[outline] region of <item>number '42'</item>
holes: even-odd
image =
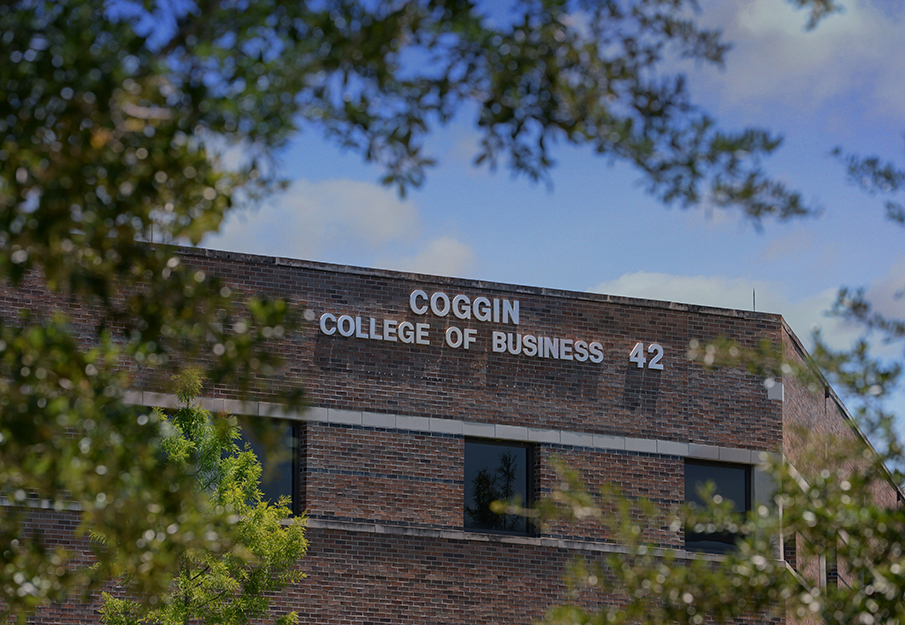
[[[664,353],[662,346],[657,343],[648,344],[647,353],[652,355],[649,362],[645,354],[644,344],[638,341],[633,348],[629,356],[629,361],[636,363],[638,368],[644,368],[646,363],[648,369],[663,370],[664,366],[661,361]]]

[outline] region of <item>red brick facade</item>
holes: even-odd
[[[263,293],[286,298],[310,319],[302,331],[274,343],[287,362],[270,387],[276,391],[303,384],[312,409],[289,417],[301,422],[298,501],[310,516],[310,551],[301,564],[308,579],[286,592],[279,602],[300,612],[303,624],[530,623],[565,596],[561,578],[565,562],[574,554],[593,555],[614,548],[605,535],[585,527],[556,526],[547,534],[517,536],[463,530],[464,448],[467,437],[509,440],[532,446],[534,496],[549,492],[555,485],[550,459],[556,455],[579,469],[591,487],[615,480],[626,494],[647,497],[667,508],[684,500],[684,461],[691,458],[755,465],[761,451],[789,453],[796,443],[786,424],[816,424],[827,430],[841,430],[846,416],[834,396],[818,397],[790,382],[768,394],[763,380],[738,368],[707,369],[685,358],[689,342],[727,336],[751,348],[764,338],[793,350],[801,346],[778,315],[711,308],[199,250],[185,250],[183,259],[248,295]],[[559,358],[524,355],[493,352],[493,331],[556,339]],[[420,290],[415,307],[427,306],[434,293],[468,297],[471,319],[413,312],[411,293]],[[477,320],[473,306],[483,296],[493,317],[493,300],[518,302],[518,324]],[[40,613],[40,622],[94,622],[93,606],[69,606]],[[684,549],[684,535],[658,526],[645,531],[663,547]],[[444,338],[449,327],[475,330],[469,349],[449,347]],[[403,323],[425,324],[424,345],[400,341]],[[135,389],[140,402],[165,389],[138,375]],[[351,337],[341,336],[338,326],[341,315],[362,319]],[[261,415],[280,411],[267,395],[245,412]],[[662,346],[662,370],[650,368],[651,344]],[[639,341],[648,360],[642,368],[628,358]],[[229,388],[217,388],[206,394],[212,399],[235,399]],[[597,343],[600,362],[575,359]],[[3,315],[17,305],[7,298]]]

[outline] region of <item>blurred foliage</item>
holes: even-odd
[[[834,349],[825,342],[820,334],[815,334],[814,360],[834,386],[855,406],[854,411],[859,421],[870,437],[880,445],[882,453],[887,454],[893,467],[900,471],[904,466],[900,436],[896,428],[896,415],[887,408],[887,399],[903,391],[900,387],[903,360],[905,356],[905,317],[901,305],[905,292],[905,284],[894,294],[893,302],[881,310],[870,300],[869,293],[862,287],[842,287],[830,313],[835,317],[863,330],[863,336],[849,349]],[[905,191],[905,169],[875,156],[862,156],[846,152],[837,146],[832,153],[845,167],[849,182],[868,194],[887,197],[884,205],[887,219],[897,225],[905,224],[905,205],[895,198]]]
[[[212,418],[210,414],[193,403],[200,390],[200,377],[190,371],[182,376],[178,395],[183,406],[169,419],[157,411],[156,417],[166,431],[161,446],[167,460],[162,465],[191,475],[197,490],[207,495],[205,515],[210,518],[226,517],[235,527],[232,543],[213,550],[202,547],[189,549],[180,557],[177,573],[169,591],[154,605],[128,599],[128,583],[118,597],[104,592],[100,620],[107,625],[167,624],[172,625],[191,623],[237,625],[258,621],[267,615],[273,595],[303,577],[297,565],[307,549],[304,517],[292,518],[288,499],[272,506],[263,500],[260,488],[261,465],[250,447],[240,449],[235,442],[240,436],[235,420],[222,417]],[[145,535],[143,539],[154,549],[170,535],[179,534],[179,527],[170,525],[156,536]],[[297,614],[291,612],[274,619],[275,625],[287,625],[297,622]],[[135,577],[118,570],[106,572],[127,582]],[[93,531],[93,538],[109,545],[107,536]]]
[[[130,575],[136,589],[153,600],[170,587],[170,577],[188,552],[229,540],[230,528],[204,516],[209,509],[189,478],[171,468],[157,469],[165,427],[155,414],[123,403],[123,393],[133,387],[129,372],[173,368],[177,362],[203,362],[208,381],[247,393],[259,391],[280,365],[267,342],[291,333],[297,322],[284,302],[234,293],[220,281],[184,264],[173,244],[196,244],[231,211],[281,189],[274,154],[304,127],[318,131],[380,166],[400,192],[420,183],[433,160],[422,152],[426,136],[458,114],[472,114],[481,139],[476,161],[494,167],[500,162],[531,179],[547,179],[555,142],[587,146],[604,157],[633,164],[654,196],[682,206],[702,202],[739,210],[756,223],[766,217],[786,218],[813,213],[800,196],[763,172],[760,159],[778,148],[780,139],[759,128],[727,132],[689,99],[682,76],[661,66],[679,57],[720,66],[728,47],[716,32],[697,26],[694,0],[515,0],[504,24],[493,23],[469,0],[298,1],[0,0],[0,274],[4,278],[0,352],[0,499],[0,588],[3,610],[21,617],[44,602],[62,600],[68,590],[96,588],[104,571]],[[106,548],[93,554],[103,566],[86,571],[74,567],[73,552],[46,543],[36,530],[34,510],[47,507],[68,510],[79,519],[78,532],[95,531],[107,537]],[[142,537],[163,527],[178,529],[153,550]],[[53,296],[28,305],[46,285]],[[299,403],[300,388],[280,400]]]
[[[700,494],[711,503],[703,510],[687,504],[676,510],[664,510],[662,505],[623,495],[606,486],[597,494],[588,493],[577,471],[559,464],[560,485],[533,510],[521,511],[543,524],[559,519],[598,522],[612,538],[614,552],[598,559],[576,559],[566,575],[571,601],[551,608],[543,622],[557,624],[641,624],[770,621],[778,620],[832,625],[905,623],[905,508],[901,489],[905,459],[897,415],[886,406],[891,396],[900,391],[905,323],[901,313],[877,310],[865,289],[841,288],[831,314],[863,329],[864,333],[849,349],[832,349],[819,332],[815,332],[812,354],[786,355],[781,346],[765,340],[752,347],[724,338],[691,341],[686,356],[707,368],[738,367],[763,380],[767,388],[786,381],[828,398],[830,385],[853,407],[849,425],[858,430],[834,436],[795,429],[795,464],[765,453],[761,470],[772,477],[775,489],[769,502],[755,502],[752,512],[742,517],[710,490]],[[874,156],[862,157],[837,150],[833,153],[845,164],[850,181],[868,193],[893,196],[905,189],[905,170]],[[669,526],[677,533],[738,534],[737,548],[726,555],[692,554],[656,543],[644,535],[644,526]],[[886,201],[886,216],[897,225],[905,222],[905,211],[899,201]],[[813,8],[812,20],[819,20],[833,4],[800,2]],[[895,299],[905,298],[905,286]]]
[[[864,157],[849,153],[845,153],[839,146],[833,150],[833,155],[839,159],[846,168],[848,180],[862,190],[872,195],[892,196],[905,189],[905,172],[890,162],[884,162],[877,156]],[[890,199],[885,202],[886,214],[887,218],[898,224],[905,224],[905,207],[901,202]]]
[[[810,10],[810,13],[806,28],[810,30],[816,27],[820,21],[833,13],[845,11],[842,3],[835,0],[789,0],[790,3],[798,8],[806,8]]]
[[[703,510],[686,505],[673,512],[647,500],[627,497],[606,486],[597,494],[588,493],[578,472],[559,464],[560,485],[533,510],[521,511],[545,524],[560,518],[574,522],[597,521],[613,539],[613,554],[592,560],[577,559],[569,569],[566,580],[572,600],[552,608],[543,622],[555,624],[595,624],[730,623],[754,619],[835,625],[905,623],[905,507],[901,492],[905,462],[898,418],[887,402],[900,388],[905,342],[905,320],[900,311],[878,310],[864,288],[843,288],[830,313],[865,331],[849,349],[832,349],[817,330],[811,355],[788,356],[780,346],[765,340],[752,347],[724,338],[691,341],[686,356],[707,368],[738,367],[763,380],[767,389],[786,380],[828,398],[830,385],[852,406],[850,425],[859,431],[833,436],[810,431],[795,431],[795,463],[765,454],[761,470],[772,477],[775,490],[770,502],[756,502],[748,516],[737,515],[711,491],[700,494],[711,503]],[[838,148],[833,153],[845,165],[850,181],[869,194],[892,197],[905,190],[905,170],[878,157],[849,154]],[[725,555],[692,554],[655,543],[644,535],[643,527],[661,524],[680,532],[739,535],[736,549]],[[834,2],[794,2],[812,8],[811,27],[829,12],[840,9]],[[905,223],[905,210],[898,200],[885,201],[886,217],[895,224]],[[905,298],[905,285],[894,299]]]
[[[550,609],[543,622],[560,625],[633,623],[643,625],[720,623],[781,618],[840,625],[901,622],[905,615],[905,510],[881,495],[890,493],[887,471],[878,456],[851,438],[811,440],[800,465],[807,467],[809,479],[790,465],[765,454],[763,469],[774,477],[776,488],[772,502],[756,504],[747,516],[738,515],[708,487],[700,494],[710,504],[702,509],[687,505],[678,510],[665,510],[661,503],[627,497],[607,486],[593,494],[587,491],[578,472],[561,464],[556,468],[561,484],[533,510],[523,512],[545,524],[560,518],[575,522],[596,521],[612,539],[613,549],[605,555],[574,559],[566,575],[569,600]],[[724,555],[696,554],[654,543],[642,528],[661,524],[681,536],[683,531],[713,534],[737,533],[737,548]]]

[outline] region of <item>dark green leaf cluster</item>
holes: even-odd
[[[902,509],[889,500],[889,474],[879,457],[850,437],[839,439],[824,439],[808,437],[809,453],[798,458],[809,479],[788,464],[770,461],[768,470],[777,482],[773,503],[759,506],[744,518],[732,512],[732,507],[703,491],[708,506],[670,511],[645,500],[632,500],[607,487],[596,498],[589,495],[576,471],[559,466],[561,486],[534,511],[527,511],[547,522],[557,518],[579,521],[592,519],[601,524],[619,547],[609,556],[574,561],[567,575],[572,601],[550,609],[544,622],[560,625],[630,623],[641,624],[727,622],[757,618],[813,619],[828,624],[901,622],[905,615],[905,568],[902,563],[905,546],[905,519]],[[739,536],[736,549],[724,555],[689,554],[657,545],[641,528],[644,523],[655,526],[665,523],[677,532],[684,529],[715,534],[732,533]],[[792,566],[781,555],[784,541],[795,545]]]
[[[42,324],[0,328],[0,405],[2,409],[0,485],[3,502],[0,581],[6,609],[20,615],[47,601],[62,601],[70,587],[89,589],[109,575],[134,577],[140,593],[160,592],[160,577],[152,574],[156,567],[173,568],[180,553],[189,548],[220,549],[220,529],[227,525],[224,515],[208,515],[200,512],[204,499],[193,489],[193,482],[179,466],[158,464],[162,452],[161,423],[157,414],[123,403],[123,392],[128,389],[128,376],[114,369],[119,352],[104,335],[93,350],[76,345],[67,325],[55,319]],[[80,515],[80,535],[88,530],[108,539],[106,544],[92,544],[97,569],[72,566],[73,553],[59,545],[53,546],[26,528],[28,516],[46,508]]]
[[[346,146],[387,168],[387,181],[400,185],[420,184],[432,159],[422,154],[426,134],[464,109],[475,112],[482,139],[477,161],[494,164],[504,157],[515,171],[535,179],[545,177],[552,163],[550,145],[561,139],[638,166],[651,190],[667,202],[740,207],[752,218],[806,214],[810,208],[760,169],[758,158],[778,148],[779,140],[756,128],[730,134],[716,129],[712,120],[690,102],[682,76],[660,73],[657,67],[668,54],[719,64],[728,48],[714,31],[699,28],[690,16],[695,4],[676,0],[515,1],[507,24],[493,26],[472,2],[431,0],[373,4],[338,0],[311,5],[273,0],[242,5],[211,1],[183,11],[152,4],[145,15],[116,17],[116,9],[90,3],[18,3],[5,11],[4,41],[9,59],[0,87],[11,114],[0,120],[0,136],[8,136],[0,155],[10,172],[8,195],[18,203],[28,196],[38,224],[45,211],[54,215],[53,233],[61,242],[70,237],[74,220],[100,254],[136,238],[195,241],[219,223],[237,191],[274,182],[260,160],[304,123],[314,123]],[[244,147],[250,164],[241,172],[226,173],[211,160],[216,141]],[[40,255],[30,238],[20,235],[18,251]],[[33,229],[26,215],[19,230]],[[83,197],[91,208],[69,200]],[[10,224],[21,215],[10,210]]]
[[[894,195],[905,189],[905,172],[890,162],[882,162],[880,158],[875,156],[863,157],[849,153],[844,153],[842,149],[838,147],[833,150],[833,155],[842,161],[847,171],[849,181],[871,195]],[[899,224],[905,224],[905,206],[901,202],[890,199],[885,202],[886,215],[889,220]]]
[[[674,549],[663,549],[643,534],[640,518],[653,525],[663,522],[664,510],[647,502],[631,500],[606,489],[596,499],[587,492],[576,472],[560,466],[562,485],[528,514],[542,519],[594,520],[605,527],[620,548],[618,553],[595,562],[576,561],[567,577],[575,601],[552,608],[544,622],[566,624],[738,622],[754,617],[845,625],[853,623],[900,623],[905,621],[905,519],[901,495],[903,448],[894,415],[883,403],[898,387],[902,369],[901,357],[876,357],[870,338],[883,345],[902,346],[905,324],[900,315],[879,313],[862,289],[841,289],[832,313],[864,328],[866,335],[847,350],[833,350],[816,334],[812,358],[786,355],[780,346],[764,342],[752,348],[720,337],[690,342],[687,357],[708,367],[742,367],[771,384],[783,378],[829,397],[829,382],[857,404],[856,420],[877,447],[873,448],[860,431],[832,436],[808,431],[796,432],[796,466],[772,458],[762,467],[774,477],[775,489],[772,506],[758,505],[746,518],[732,514],[730,507],[702,493],[712,503],[702,510],[687,506],[677,511],[672,529],[739,536],[736,549],[722,556],[681,555]],[[877,157],[862,157],[837,149],[832,153],[845,164],[850,182],[870,194],[894,195],[905,189],[905,171]],[[809,28],[842,6],[832,0],[791,0],[794,5],[811,8]],[[899,201],[886,201],[886,216],[895,223],[905,223],[905,209]]]
[[[797,615],[816,614],[827,624],[862,622],[888,623],[901,622],[905,616],[905,569],[902,564],[905,545],[905,514],[899,502],[884,496],[889,490],[889,474],[881,457],[871,451],[844,439],[821,440],[811,437],[811,450],[808,458],[802,462],[809,476],[805,480],[799,472],[777,467],[775,471],[783,483],[780,492],[785,536],[797,537],[803,558],[817,559],[838,570],[838,577],[822,583],[815,579],[800,579],[793,606]]]
[[[559,463],[556,468],[561,485],[532,512],[545,524],[562,518],[572,522],[595,521],[614,544],[611,554],[594,559],[584,557],[573,562],[566,575],[571,601],[551,608],[543,622],[555,624],[644,624],[681,623],[689,625],[771,615],[791,597],[785,565],[774,558],[762,558],[759,554],[773,552],[772,537],[776,536],[776,517],[763,509],[746,518],[734,513],[728,501],[720,503],[706,492],[701,495],[712,504],[701,510],[687,505],[680,510],[670,510],[643,498],[629,498],[610,485],[605,485],[595,497],[587,491],[577,471]],[[730,533],[742,536],[736,550],[719,557],[684,552],[657,544],[644,528],[661,527],[678,534],[685,528],[701,533],[720,534]]]
[[[791,4],[795,5],[799,8],[808,8],[810,12],[807,28],[812,29],[816,27],[820,21],[833,13],[841,12],[844,10],[843,5],[835,0],[789,0]]]

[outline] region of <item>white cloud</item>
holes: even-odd
[[[838,274],[840,266],[851,262],[850,254],[835,241],[830,239],[822,238],[818,241],[808,227],[796,227],[787,234],[775,237],[762,251],[757,258],[759,262],[777,265],[781,263],[804,267],[815,276],[833,276]]]
[[[444,237],[430,241],[422,251],[413,257],[385,261],[386,266],[397,270],[429,274],[449,276],[467,276],[477,265],[477,256],[472,248],[452,237]]]
[[[205,239],[204,245],[237,251],[304,258],[313,258],[327,250],[345,249],[376,250],[390,243],[415,240],[421,229],[421,221],[416,207],[412,202],[401,200],[394,191],[374,184],[345,179],[333,179],[316,182],[297,180],[283,193],[255,211],[232,214],[218,234]]]
[[[786,261],[792,259],[801,259],[813,254],[814,241],[812,235],[804,228],[796,228],[791,232],[785,235],[775,237],[760,255],[760,260],[766,262]]]
[[[601,283],[588,290],[592,292],[686,303],[700,305],[751,310],[752,306],[752,288],[758,288],[758,283],[742,279],[730,279],[719,277],[691,276],[681,276],[663,273],[655,273],[639,271],[621,276],[615,280]],[[762,299],[758,307],[761,311],[770,309],[769,295],[766,302]],[[760,283],[762,298],[767,290],[764,283]]]
[[[795,9],[787,0],[751,0],[736,2],[713,0],[705,3],[702,14],[707,23],[722,29],[726,40],[734,43],[724,72],[708,71],[710,78],[729,104],[747,106],[779,101],[808,110],[840,96],[853,96],[871,111],[905,119],[905,106],[900,95],[905,89],[905,48],[901,45],[905,32],[902,20],[874,2],[867,0],[846,0],[844,12],[829,16],[811,31],[804,30],[808,12]]]
[[[858,333],[857,329],[825,314],[835,300],[837,290],[829,289],[815,295],[798,299],[789,296],[783,287],[764,281],[757,281],[738,278],[732,279],[719,276],[684,276],[661,273],[638,272],[624,275],[615,280],[603,282],[589,289],[591,292],[735,309],[752,310],[753,295],[756,295],[756,311],[780,313],[799,338],[807,344],[813,326],[820,327],[826,340],[834,347],[841,348],[849,346]]]
[[[461,276],[467,275],[477,266],[477,256],[471,247],[451,236],[429,239],[423,237],[424,227],[417,206],[411,200],[402,200],[393,190],[374,184],[345,179],[333,179],[317,182],[297,180],[283,193],[255,211],[233,214],[217,234],[204,239],[203,246],[240,252],[375,266],[422,273]]]

